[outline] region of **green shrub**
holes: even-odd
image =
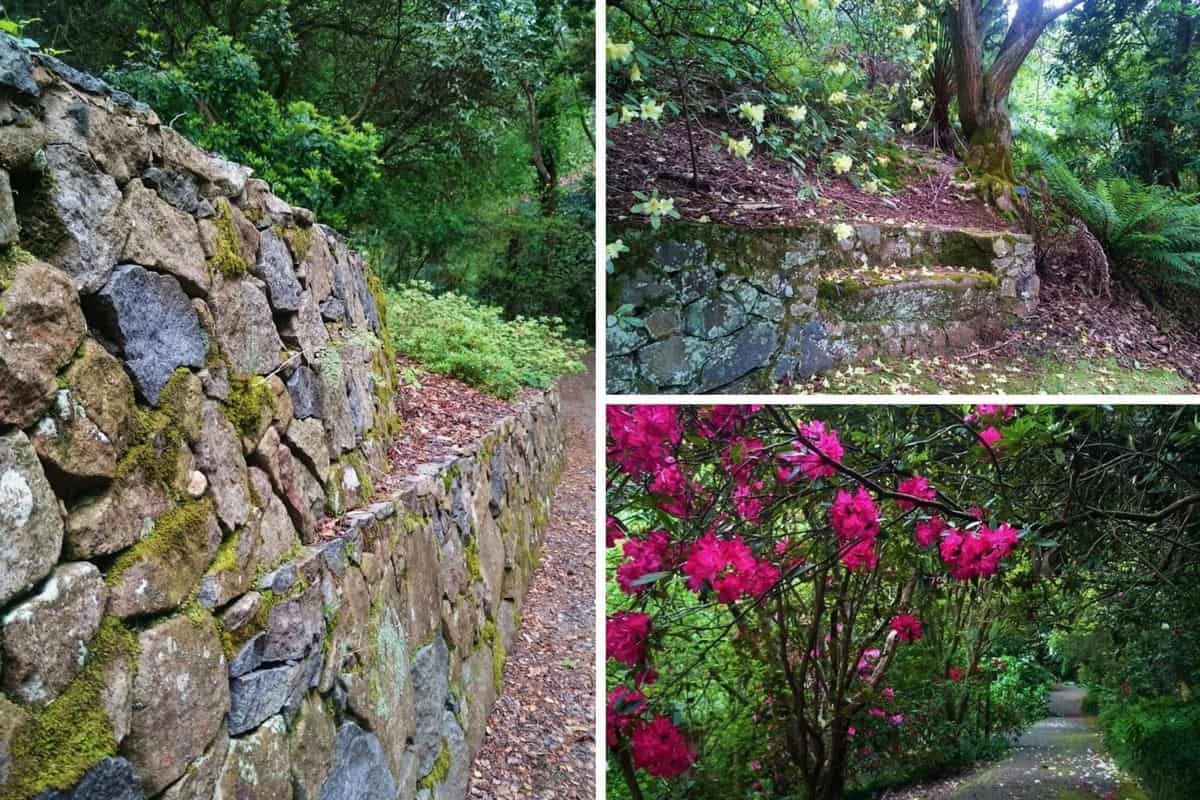
[[[568,338],[561,320],[554,318],[527,319],[522,317],[506,320],[498,307],[480,304],[454,292],[435,295],[430,283],[412,282],[400,288],[387,290],[389,326],[396,350],[417,360],[430,371],[449,375],[501,397],[512,397],[524,386],[547,388],[561,375],[582,371],[583,343]]]
[[[1097,180],[1092,188],[1085,187],[1063,163],[1052,156],[1043,154],[1040,159],[1050,187],[1083,222],[1103,246],[1117,273],[1136,280],[1135,271],[1142,269],[1167,286],[1200,291],[1200,207],[1195,196],[1177,193],[1168,187],[1143,184],[1134,179],[1117,178]]]
[[[1100,715],[1106,744],[1121,767],[1134,773],[1153,800],[1184,800],[1195,796],[1195,787],[1200,784],[1200,702],[1181,703],[1177,697],[1163,696],[1130,702],[1126,700],[1106,704]]]

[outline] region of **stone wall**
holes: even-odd
[[[609,391],[620,393],[773,391],[839,365],[885,355],[900,356],[961,347],[992,334],[1037,307],[1038,281],[1031,236],[1002,232],[859,223],[848,238],[839,241],[832,225],[812,222],[778,229],[675,223],[654,231],[644,226],[608,230],[609,241],[619,238],[630,248],[616,259],[608,284],[607,370]]]
[[[286,204],[247,169],[196,149],[131,97],[0,35],[0,800],[163,797],[178,800],[294,798],[462,798],[470,755],[478,748],[538,549],[563,450],[556,394],[539,396],[450,463],[429,465],[394,495],[374,503],[372,481],[386,469],[386,448],[400,424],[392,406],[395,367],[378,286],[358,254],[307,210]]]

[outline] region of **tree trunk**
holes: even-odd
[[[986,200],[1011,211],[1011,192],[1014,179],[1011,154],[1012,136],[1007,107],[1007,99],[1017,72],[1048,25],[1058,17],[1080,4],[1084,0],[1069,0],[1060,6],[1047,9],[1043,0],[1018,0],[1016,10],[1000,49],[989,67],[984,67],[983,37],[981,33],[981,9],[979,0],[960,0],[951,30],[956,70],[960,121],[969,145],[964,165],[976,181]]]

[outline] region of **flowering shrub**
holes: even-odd
[[[941,719],[928,741],[954,729],[984,689],[988,666],[980,658],[988,640],[966,635],[980,614],[995,613],[996,584],[1020,555],[1021,532],[1001,516],[1004,506],[991,479],[996,462],[976,456],[981,424],[1002,432],[1020,417],[979,407],[941,431],[942,445],[877,452],[882,433],[855,428],[853,415],[793,417],[790,409],[728,406],[688,407],[651,405],[608,407],[610,614],[607,622],[610,694],[607,741],[622,778],[723,780],[706,772],[705,748],[719,715],[695,694],[708,654],[726,647],[745,663],[743,679],[727,690],[749,700],[760,750],[746,757],[758,764],[745,783],[780,792],[803,785],[813,798],[840,796],[820,793],[874,769],[882,755],[901,747],[903,729]],[[922,659],[950,696],[949,712],[933,713],[916,688],[888,678],[895,662]],[[707,646],[677,654],[683,632],[717,631]],[[821,676],[846,673],[853,678],[831,688]]]

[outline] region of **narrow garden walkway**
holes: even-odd
[[[470,797],[485,800],[592,800],[595,792],[594,764],[595,620],[594,593],[594,353],[587,356],[588,373],[563,379],[560,384],[566,430],[566,463],[563,478],[553,502],[541,566],[533,578],[522,613],[521,626],[505,667],[503,691],[489,718],[486,739],[473,765]]]
[[[1091,800],[1138,800],[1145,796],[1130,782],[1126,782],[1105,752],[1095,718],[1084,714],[1081,707],[1084,690],[1076,686],[1060,685],[1051,690],[1049,705],[1050,716],[1038,722],[1019,739],[1010,755],[1000,761],[948,780],[884,795],[889,800]]]

